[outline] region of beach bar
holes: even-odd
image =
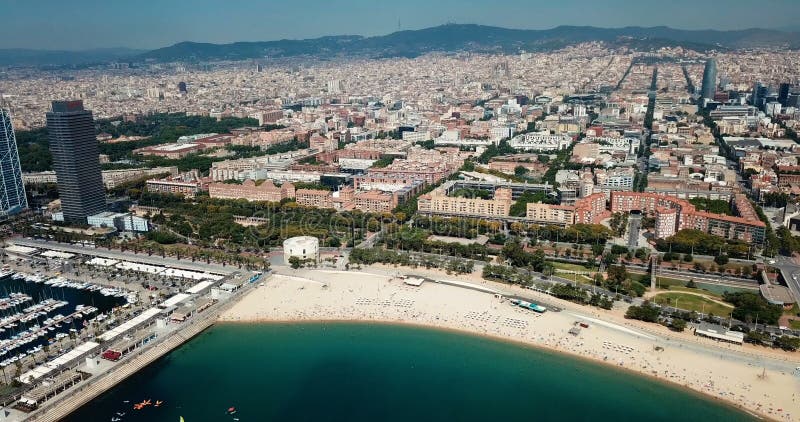
[[[744,343],[744,333],[735,331],[728,330],[721,326],[705,323],[701,323],[699,327],[695,331],[695,335],[740,345]]]

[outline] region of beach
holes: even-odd
[[[800,420],[800,405],[796,396],[800,385],[800,375],[794,371],[796,365],[788,360],[749,353],[740,346],[720,346],[687,338],[667,336],[594,313],[592,308],[568,304],[542,294],[542,303],[562,306],[564,311],[539,314],[512,305],[507,297],[461,287],[457,287],[428,281],[419,286],[406,285],[391,273],[346,272],[319,270],[282,270],[283,274],[273,275],[219,317],[221,321],[242,323],[312,321],[368,321],[413,324],[456,330],[518,342],[574,355],[677,384],[724,401],[756,414],[775,420]],[[579,321],[589,324],[576,335],[567,333]],[[492,283],[479,283],[475,279],[464,278],[482,288],[500,289]],[[462,280],[454,276],[446,279]]]

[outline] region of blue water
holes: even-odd
[[[680,389],[600,365],[552,353],[485,338],[442,331],[401,326],[342,323],[309,324],[217,325],[153,364],[69,416],[66,421],[107,421],[118,412],[125,412],[124,421],[178,421],[180,415],[188,422],[241,420],[246,421],[446,421],[545,420],[572,421],[640,420],[655,421],[744,421],[753,419],[746,414]],[[164,401],[163,406],[132,410],[132,404],[147,399]],[[233,416],[225,412],[230,406],[238,410]]]

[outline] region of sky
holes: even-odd
[[[799,29],[797,18],[800,14],[800,0],[437,0],[112,0],[0,0],[0,12],[4,16],[0,28],[0,48],[24,48],[58,50],[78,50],[113,47],[153,49],[184,41],[220,43],[312,38],[327,35],[384,35],[400,29],[419,29],[449,23],[471,23],[523,29],[546,29],[561,25],[582,25],[608,27],[664,25],[684,29],[794,28]]]

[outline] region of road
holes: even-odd
[[[733,287],[756,289],[758,288],[758,281],[754,279],[745,278],[728,275],[718,275],[706,273],[700,273],[667,269],[662,266],[659,270],[659,276],[687,280],[694,279],[692,280],[706,282]],[[649,266],[633,264],[625,264],[629,272],[649,273]],[[559,257],[556,261],[560,261],[578,264],[585,264],[585,260],[563,257]],[[800,270],[800,266],[797,266],[798,270]]]
[[[638,243],[640,232],[640,227],[642,216],[639,214],[635,214],[631,213],[628,218],[629,219],[628,238],[628,242],[627,247],[631,250],[638,248]]]
[[[800,298],[800,265],[797,265],[791,257],[778,256],[774,258],[775,263],[772,265],[780,270],[784,273],[791,275],[784,280],[795,298]]]

